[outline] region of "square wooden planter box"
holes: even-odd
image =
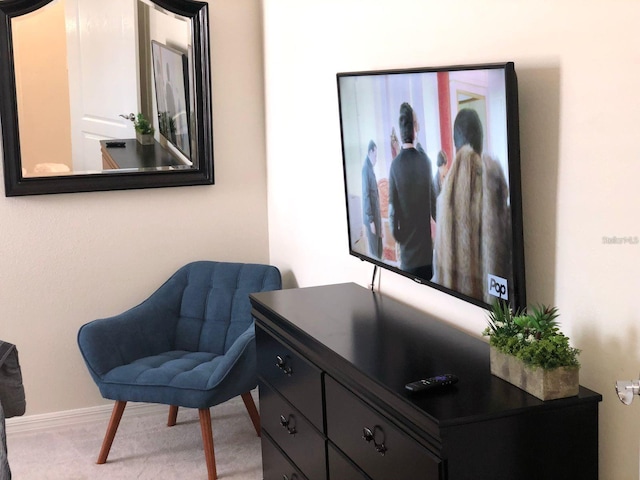
[[[490,346],[490,357],[491,373],[524,390],[542,400],[549,400],[568,397],[577,395],[579,390],[579,367],[560,367],[549,370],[545,370],[539,367],[532,367],[527,365],[521,360],[511,355],[507,355]]]
[[[136,138],[138,142],[142,145],[154,145],[155,141],[153,134],[142,134],[138,132],[136,132]]]

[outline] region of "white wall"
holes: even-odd
[[[103,402],[82,361],[76,342],[78,327],[91,320],[118,313],[142,301],[179,267],[189,261],[203,259],[236,261],[269,262],[266,200],[261,12],[256,0],[230,0],[216,3],[210,10],[216,185],[204,186],[6,198],[0,195],[0,339],[18,344],[28,403],[27,416],[99,405]]]
[[[600,409],[600,451],[601,479],[638,479],[640,416],[640,398],[629,408],[618,401],[613,388],[616,379],[636,378],[640,369],[640,318],[634,297],[639,291],[640,244],[604,244],[603,237],[640,237],[638,178],[640,174],[640,158],[636,144],[640,99],[636,94],[640,79],[640,47],[636,28],[640,21],[640,2],[627,0],[554,1],[462,0],[444,2],[424,0],[263,0],[264,29],[270,252],[271,262],[282,268],[288,286],[304,286],[353,281],[366,286],[373,268],[348,255],[336,82],[336,72],[514,60],[519,80],[521,150],[528,302],[559,305],[563,328],[582,352],[581,384],[604,394]],[[485,311],[386,271],[382,276],[382,291],[479,335],[485,324]]]

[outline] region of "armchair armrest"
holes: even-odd
[[[92,375],[100,377],[117,366],[127,364],[139,358],[173,349],[175,327],[178,317],[178,312],[173,312],[164,305],[147,300],[141,304],[116,316],[95,320],[84,325],[79,330],[77,340],[82,355]]]
[[[251,371],[257,379],[256,366],[255,335],[255,328],[253,322],[235,341],[230,347],[225,354],[221,356],[221,360],[216,371],[217,375],[212,375],[209,379],[207,388],[212,388],[216,387],[239,366],[241,365],[240,369],[243,372]],[[244,373],[233,374],[234,382],[238,380],[237,375],[244,376]],[[247,369],[247,364],[253,364],[252,368]]]

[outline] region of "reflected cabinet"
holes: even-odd
[[[488,346],[485,342],[395,300],[351,283],[253,294],[251,298],[256,330],[262,433],[263,479],[268,480],[358,480],[420,479],[427,480],[565,480],[569,478],[598,479],[598,406],[602,396],[582,386],[576,397],[544,402],[490,374]],[[453,373],[459,377],[458,384],[414,395],[404,389],[405,383],[444,373]]]

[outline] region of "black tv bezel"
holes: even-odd
[[[338,111],[340,126],[345,208],[347,215],[347,234],[349,254],[364,261],[411,279],[417,283],[428,286],[485,309],[490,309],[492,305],[480,300],[426,279],[420,278],[392,265],[354,250],[352,246],[350,226],[349,195],[347,184],[347,169],[342,112],[342,103],[340,79],[345,77],[402,74],[447,72],[473,70],[502,69],[505,75],[505,95],[509,185],[512,239],[511,260],[512,264],[513,294],[508,303],[514,311],[526,310],[526,285],[523,226],[520,156],[518,88],[514,62],[509,62],[409,68],[366,71],[341,72],[336,74],[338,97]]]

